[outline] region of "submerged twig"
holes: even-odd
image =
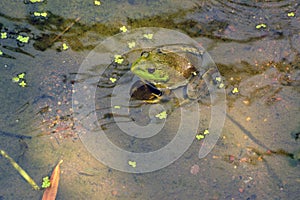
[[[14,137],[20,139],[30,139],[33,137],[24,135],[13,133],[8,132],[0,131],[0,135],[11,137]]]
[[[245,128],[239,123],[229,115],[227,113],[226,115],[231,121],[231,122],[241,129],[251,140],[261,147],[262,147],[267,150],[270,150],[270,148],[269,148],[255,137],[250,131],[246,130],[246,128]]]
[[[41,189],[39,187],[31,177],[16,163],[4,150],[0,150],[0,154],[4,157],[8,159],[12,165],[26,181],[36,190],[37,190]]]
[[[63,31],[54,38],[51,42],[51,44],[54,42],[66,33],[73,25],[81,19],[81,17],[77,17],[79,18],[76,18],[74,22],[72,22],[69,26],[64,29],[64,31]]]

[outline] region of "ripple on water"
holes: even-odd
[[[201,4],[200,12],[191,13],[189,17],[199,23],[204,24],[200,32],[205,35],[210,35],[212,31],[213,36],[223,39],[236,40],[245,42],[260,39],[267,36],[274,37],[279,37],[283,35],[291,35],[298,34],[300,25],[300,21],[297,20],[297,16],[293,17],[289,17],[287,13],[292,12],[296,13],[300,11],[298,2],[292,1],[259,1],[261,2],[240,0],[230,1],[215,0]],[[257,29],[255,26],[262,23],[266,24],[266,28]]]

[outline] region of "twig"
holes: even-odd
[[[5,158],[9,160],[11,164],[19,173],[35,190],[39,190],[40,189],[39,187],[31,177],[12,159],[5,151],[0,149],[0,155],[1,155]]]
[[[55,41],[65,34],[73,25],[81,19],[81,17],[77,17],[79,18],[76,18],[74,22],[72,22],[69,26],[64,29],[64,31],[63,31],[52,40],[51,43],[55,42]]]
[[[19,134],[6,132],[2,131],[0,131],[0,135],[11,137],[19,138],[20,139],[32,139],[32,137],[30,136],[23,135]]]

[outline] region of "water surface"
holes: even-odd
[[[300,76],[300,34],[299,2],[295,1],[161,1],[136,0],[120,1],[102,1],[101,6],[94,6],[93,1],[47,1],[35,4],[3,0],[0,4],[0,24],[1,32],[7,32],[8,38],[0,40],[0,50],[4,53],[0,58],[0,97],[2,105],[0,109],[0,148],[4,150],[12,157],[40,184],[44,176],[49,175],[57,162],[63,158],[61,180],[57,199],[297,199],[299,195],[300,170],[299,165],[300,98],[299,94]],[[85,148],[78,136],[81,127],[75,127],[72,110],[72,92],[78,68],[90,51],[106,38],[117,34],[123,25],[130,29],[142,27],[161,27],[180,31],[188,35],[200,43],[211,55],[224,79],[227,97],[227,117],[221,136],[213,150],[203,159],[198,159],[198,153],[201,142],[195,140],[187,152],[170,166],[154,172],[143,174],[129,174],[110,169],[94,158]],[[13,168],[7,160],[1,157],[0,162],[0,199],[41,199],[42,191],[34,191]],[[173,115],[165,131],[168,135],[162,135],[151,143],[145,143],[144,150],[155,148],[165,144],[171,138],[179,116]],[[200,123],[199,131],[208,128],[210,105],[202,105],[201,113],[203,117]],[[24,71],[27,87],[21,87],[11,79]],[[128,148],[122,137],[111,135],[111,139],[116,143]],[[47,18],[33,17],[35,11],[49,13]],[[21,43],[16,40],[19,35],[30,38],[28,43]],[[102,99],[101,94],[96,105],[101,111]],[[237,86],[239,93],[233,95],[231,91]],[[69,46],[68,50],[62,50],[63,42]],[[267,27],[256,27],[263,24]]]

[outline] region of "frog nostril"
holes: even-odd
[[[147,71],[148,69],[148,73],[153,74],[155,72],[155,68],[148,68]]]

